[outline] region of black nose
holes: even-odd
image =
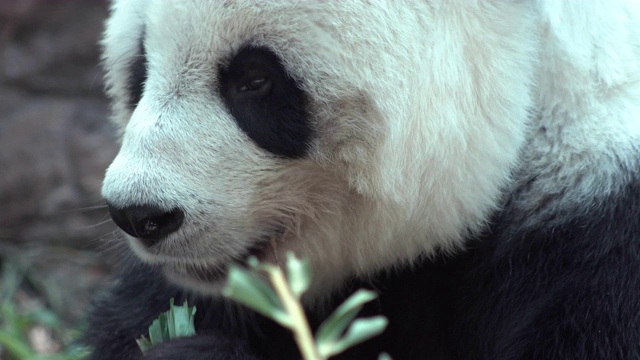
[[[112,218],[116,225],[128,234],[142,240],[149,246],[158,242],[171,233],[177,230],[181,225],[184,219],[184,212],[177,208],[170,211],[166,211],[154,206],[145,205],[119,208],[107,203]]]

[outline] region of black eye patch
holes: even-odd
[[[141,99],[144,88],[144,84],[147,79],[147,62],[146,55],[143,43],[141,40],[139,53],[129,65],[129,76],[127,80],[128,102],[129,109],[132,110],[136,108]]]
[[[294,79],[289,76],[277,56],[267,48],[255,47],[242,48],[233,58],[228,65],[219,69],[220,93],[228,109],[241,129],[260,147],[276,155],[291,158],[298,158],[305,155],[313,132],[309,119],[306,95]]]

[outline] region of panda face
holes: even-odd
[[[523,141],[529,106],[534,43],[527,5],[519,2],[492,4],[366,1],[361,2],[131,1],[115,1],[103,40],[107,87],[113,106],[113,119],[122,131],[122,148],[107,171],[102,193],[134,252],[144,260],[161,266],[171,280],[191,288],[217,294],[229,263],[243,263],[250,254],[272,263],[289,251],[309,258],[315,271],[312,295],[328,290],[350,276],[366,276],[381,269],[410,262],[439,248],[450,250],[458,247],[466,233],[479,230],[499,197]],[[463,22],[467,28],[451,25]]]

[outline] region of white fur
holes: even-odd
[[[218,287],[175,275],[170,269],[189,265],[222,268],[280,223],[288,229],[277,245],[280,259],[288,249],[311,259],[315,273],[315,293],[335,287],[348,275],[367,276],[380,269],[411,262],[438,249],[456,250],[467,235],[479,231],[498,204],[518,163],[524,180],[536,173],[546,176],[525,206],[534,206],[539,191],[559,191],[564,178],[588,173],[600,185],[616,169],[607,165],[582,172],[596,160],[624,154],[627,148],[637,155],[638,119],[638,23],[640,19],[634,0],[613,2],[526,1],[284,1],[116,0],[104,37],[108,92],[114,103],[115,122],[125,130],[121,150],[106,174],[103,196],[116,205],[152,203],[168,209],[178,206],[186,210],[185,224],[159,246],[148,249],[130,237],[135,252],[147,261],[165,265],[172,278],[201,290]],[[217,93],[217,68],[245,44],[265,45],[278,54],[291,75],[299,80],[310,97],[316,135],[309,158],[283,161],[258,148],[237,126]],[[142,100],[133,113],[125,109],[127,66],[138,53],[140,37],[144,31],[149,71]],[[577,200],[592,187],[589,181],[570,198]],[[627,164],[638,157],[623,155]]]
[[[638,174],[640,167],[640,3],[636,1],[592,1],[587,4],[570,1],[545,0],[536,3],[541,33],[536,114],[536,118],[525,149],[520,181],[529,183],[521,205],[527,213],[539,212],[541,218],[571,208],[573,212],[589,210],[595,199],[614,193],[627,183],[632,172]],[[530,215],[526,224],[533,224],[540,219]]]

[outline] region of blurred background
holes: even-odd
[[[102,74],[99,64],[99,40],[107,11],[106,0],[0,0],[0,359],[56,359],[73,359],[82,357],[73,342],[82,330],[84,316],[90,298],[105,285],[109,268],[103,240],[113,238],[114,228],[99,195],[104,170],[116,154],[116,143],[108,120],[108,106],[103,94]]]

